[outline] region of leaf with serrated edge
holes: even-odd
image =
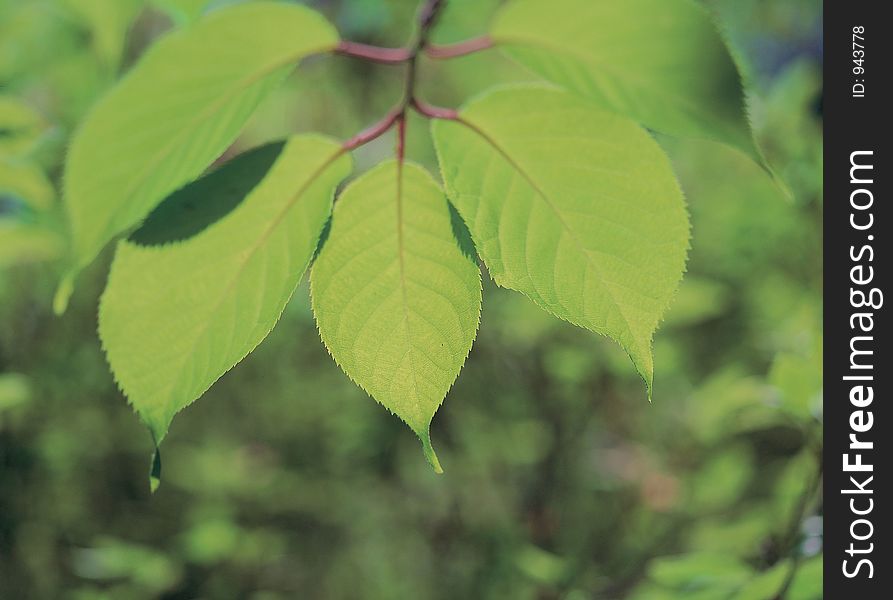
[[[217,379],[253,350],[271,331],[307,267],[330,211],[335,186],[350,173],[351,160],[334,141],[317,136],[298,136],[290,139],[264,178],[233,211],[191,238],[170,244],[143,246],[127,240],[120,240],[100,307],[99,331],[106,354],[118,384],[160,444],[175,413],[203,394]]]
[[[522,292],[547,311],[577,325],[612,338],[627,351],[650,391],[653,369],[650,339],[683,274],[689,235],[684,200],[666,156],[650,136],[629,119],[601,109],[560,89],[535,86],[521,86],[496,90],[473,101],[460,111],[458,121],[438,121],[433,124],[433,134],[447,193],[468,226],[479,253],[497,284]]]
[[[322,339],[338,365],[367,393],[406,422],[422,441],[426,456],[436,472],[442,471],[430,443],[429,424],[461,369],[475,337],[481,308],[481,284],[478,266],[461,250],[452,231],[449,208],[443,192],[427,172],[415,164],[387,161],[357,179],[340,195],[333,214],[331,233],[314,264],[311,274],[312,305]]]
[[[735,146],[765,166],[765,162],[755,145],[747,118],[744,93],[739,73],[725,44],[706,10],[689,0],[514,0],[506,4],[493,23],[491,34],[496,44],[510,56],[547,79],[630,117],[655,130],[674,135],[711,138]]]
[[[65,198],[72,229],[76,268],[85,266],[112,237],[139,221],[166,195],[199,175],[230,144],[261,99],[286,76],[295,63],[305,56],[334,48],[338,41],[337,33],[320,15],[304,7],[274,2],[256,2],[213,12],[190,28],[175,31],[154,44],[132,71],[96,105],[73,138],[64,178]]]

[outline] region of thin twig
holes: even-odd
[[[421,114],[429,118],[456,119],[458,115],[455,110],[431,106],[417,100],[415,96],[417,60],[418,55],[427,47],[428,36],[440,13],[446,4],[446,0],[427,0],[420,10],[418,31],[413,43],[404,48],[384,48],[351,42],[340,42],[336,49],[337,53],[383,64],[406,64],[406,76],[402,100],[382,119],[341,144],[343,151],[350,151],[376,139],[392,128],[396,123],[398,127],[397,138],[397,158],[402,165],[405,155],[406,125],[406,111],[411,107]]]
[[[425,49],[425,53],[429,58],[436,59],[449,59],[463,56],[492,48],[494,45],[493,39],[486,35],[454,44],[444,45],[440,45],[428,44]]]
[[[353,150],[378,138],[390,129],[404,113],[403,106],[397,106],[390,111],[383,119],[360,132],[343,143],[342,148],[347,151]]]
[[[417,98],[413,97],[411,101],[411,107],[422,116],[433,119],[456,120],[459,118],[458,111],[454,109],[445,107],[441,107],[428,104],[422,101]]]
[[[422,48],[427,45],[429,33],[435,24],[446,4],[446,0],[428,0],[419,13],[419,24],[420,28],[417,48]]]
[[[410,49],[406,48],[388,48],[347,41],[341,41],[335,49],[335,53],[342,55],[378,63],[394,65],[404,63],[412,58],[412,53]]]

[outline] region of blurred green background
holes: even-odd
[[[327,355],[314,326],[304,283],[269,339],[176,420],[164,446],[164,481],[154,497],[147,492],[150,437],[114,386],[96,336],[96,306],[108,269],[108,252],[85,273],[63,318],[53,316],[50,304],[67,244],[59,191],[67,138],[93,101],[165,30],[187,24],[202,0],[0,0],[0,599],[77,598],[569,599],[810,600],[821,598],[822,189],[821,6],[818,0],[714,0],[708,3],[731,42],[750,91],[750,113],[765,153],[795,194],[787,200],[759,168],[731,149],[707,142],[659,138],[673,159],[689,203],[694,231],[688,273],[655,342],[655,391],[652,405],[624,352],[607,340],[557,321],[515,293],[485,283],[482,328],[463,372],[434,421],[433,437],[447,474],[437,477],[426,464],[414,435],[349,381]],[[378,118],[400,96],[402,70],[333,56],[307,60],[285,87],[265,102],[229,155],[288,133],[314,130],[345,138]],[[496,82],[531,80],[530,73],[491,51],[445,63],[422,64],[422,97],[452,107]],[[346,39],[397,46],[409,37],[417,3],[413,0],[309,1],[334,21]],[[452,0],[434,39],[446,43],[483,33],[497,0]],[[408,156],[436,169],[426,122],[410,120]],[[359,172],[394,152],[388,135],[356,153]]]

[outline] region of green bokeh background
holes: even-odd
[[[463,372],[434,421],[432,434],[447,474],[438,477],[427,467],[414,434],[351,383],[330,359],[317,335],[303,283],[276,329],[260,347],[176,419],[165,443],[163,484],[153,497],[147,489],[150,437],[114,386],[96,336],[96,304],[108,270],[108,251],[82,276],[67,314],[57,319],[50,308],[65,246],[64,214],[57,199],[67,139],[91,103],[161,34],[202,2],[182,0],[0,0],[0,168],[0,251],[0,598],[502,599],[771,600],[821,599],[821,225],[821,6],[817,0],[715,0],[708,3],[732,45],[750,91],[750,112],[760,143],[795,197],[786,199],[763,171],[733,150],[709,142],[658,138],[672,157],[689,203],[693,228],[688,274],[655,340],[655,393],[651,405],[628,359],[615,344],[552,318],[519,295],[485,282],[482,328]],[[330,57],[312,58],[263,105],[229,155],[291,132],[322,131],[345,139],[380,116],[401,95],[401,69]],[[496,82],[532,80],[533,75],[491,51],[445,63],[423,62],[422,97],[452,107]],[[417,4],[414,0],[309,1],[334,21],[346,39],[396,46],[408,39]],[[452,0],[434,39],[446,43],[483,33],[497,0]],[[408,155],[436,171],[426,122],[409,122]],[[358,173],[394,152],[388,135],[357,152]],[[12,184],[12,168],[30,171],[33,197]]]

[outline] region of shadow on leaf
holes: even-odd
[[[261,146],[243,153],[206,175],[171,194],[154,209],[139,228],[130,235],[129,241],[142,246],[153,246],[190,239],[234,210],[264,178],[275,162],[285,145],[284,140]]]

